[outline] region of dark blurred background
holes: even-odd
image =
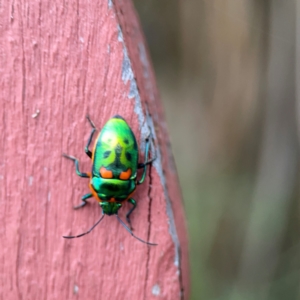
[[[189,233],[192,293],[191,300],[212,299],[257,300],[300,299],[300,228],[299,181],[299,118],[300,108],[298,84],[299,80],[300,28],[300,8],[296,0],[190,0],[186,1],[136,0],[135,4],[148,42],[164,106],[173,149],[183,194]]]

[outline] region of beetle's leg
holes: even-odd
[[[92,157],[92,153],[89,149],[89,147],[91,143],[93,136],[96,130],[94,127],[91,132],[90,136],[87,143],[85,147],[85,152],[91,159]]]
[[[90,124],[92,128],[96,129],[96,127],[92,120],[91,120],[89,115],[86,116],[86,117]]]
[[[146,164],[147,165],[148,165],[152,163],[156,158],[156,155],[155,157],[144,163],[139,163],[138,165],[138,169],[144,168]]]
[[[140,184],[144,182],[146,176],[147,166],[147,165],[152,163],[156,158],[157,157],[155,157],[148,161],[149,148],[150,146],[149,138],[146,139],[145,156],[145,162],[143,163],[139,163],[138,165],[138,169],[144,168],[143,172],[142,177],[138,182],[137,180],[137,184]]]
[[[79,169],[79,163],[78,159],[72,156],[70,156],[66,154],[63,153],[63,156],[73,161],[74,161],[75,165],[76,172],[78,176],[85,178],[89,178],[90,177],[88,173],[81,173]]]
[[[130,218],[130,214],[133,212],[137,205],[135,200],[131,198],[127,201],[130,202],[133,206],[126,215],[126,219],[128,223],[131,230],[132,230],[132,228]]]
[[[86,146],[85,147],[85,152],[91,159],[92,157],[92,153],[89,149],[89,147],[91,143],[93,136],[96,130],[96,128],[94,124],[91,120],[89,116],[88,115],[86,116],[88,120],[92,127],[92,130]]]
[[[82,196],[81,200],[83,201],[78,205],[73,207],[75,208],[73,209],[78,209],[86,205],[87,203],[86,201],[87,199],[92,197],[93,196],[90,192],[89,194],[84,194],[86,195]]]

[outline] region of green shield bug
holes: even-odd
[[[86,232],[76,236],[62,236],[69,239],[81,237],[89,233],[101,222],[105,215],[115,215],[118,220],[125,229],[134,237],[140,241],[149,245],[156,245],[158,244],[146,242],[134,235],[131,229],[130,215],[137,206],[136,201],[131,197],[138,185],[144,182],[148,165],[152,163],[155,157],[148,161],[149,149],[150,145],[149,136],[146,140],[145,153],[145,163],[138,163],[139,153],[136,139],[131,129],[125,120],[121,116],[116,115],[105,124],[95,141],[92,151],[88,150],[97,129],[91,120],[88,115],[87,118],[92,127],[91,133],[84,151],[92,159],[92,171],[87,173],[80,172],[78,159],[72,156],[65,154],[62,155],[74,162],[77,175],[84,178],[89,178],[89,184],[90,192],[82,197],[82,202],[73,209],[79,209],[87,204],[87,199],[93,197],[98,201],[102,209],[102,217]],[[129,227],[122,221],[118,215],[118,211],[122,206],[125,201],[130,202],[133,206],[126,215],[126,219],[129,225]],[[137,179],[137,169],[144,169],[140,180]]]

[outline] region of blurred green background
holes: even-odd
[[[291,0],[197,0],[181,1],[136,0],[135,4],[148,42],[164,106],[185,204],[190,244],[191,300],[259,299],[300,299],[300,225],[299,186],[299,120],[300,106],[298,88],[299,77],[300,31],[300,16],[299,1]]]

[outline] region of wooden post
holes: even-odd
[[[97,1],[24,0],[20,1],[3,1],[0,6],[0,85],[1,89],[0,166],[0,242],[0,299],[6,299],[172,299],[188,299],[188,272],[186,231],[179,187],[160,101],[142,33],[131,2],[127,0]],[[88,180],[76,176],[73,163],[62,157],[63,151],[79,158],[81,171],[90,171],[91,163],[83,151],[91,128],[85,118],[86,114],[90,115],[97,128],[101,128],[108,119],[116,114],[122,115],[132,128],[142,149],[146,135],[151,133],[154,141],[151,152],[156,152],[157,158],[147,174],[146,182],[138,188],[135,196],[138,206],[131,217],[135,235],[159,245],[155,247],[148,246],[132,238],[121,226],[114,217],[107,217],[90,235],[74,240],[64,240],[61,235],[81,233],[93,225],[102,213],[96,201],[90,200],[89,205],[75,212],[72,207],[80,202],[80,197],[88,191]],[[126,203],[119,214],[123,219],[129,207]]]

